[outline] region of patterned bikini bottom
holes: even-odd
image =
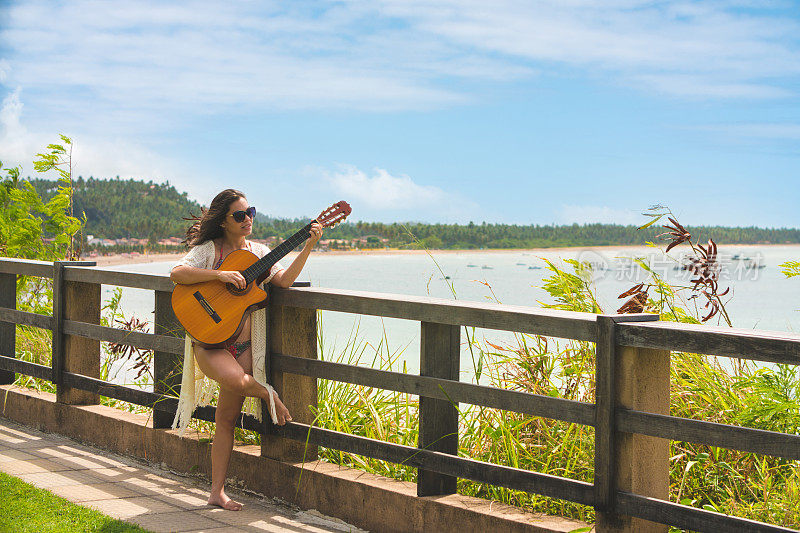
[[[251,346],[251,341],[249,340],[239,343],[235,343],[225,347],[225,349],[229,351],[234,358],[237,359]]]

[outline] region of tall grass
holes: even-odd
[[[327,380],[318,380],[318,404],[314,410],[316,426],[381,440],[392,443],[416,446],[418,434],[418,399],[408,394]],[[358,321],[356,321],[341,351],[332,346],[332,354],[324,353],[323,327],[318,328],[320,358],[353,365],[361,364],[380,369],[406,372],[406,368],[397,363],[404,350],[391,351],[385,333],[376,346],[361,340]],[[353,467],[401,480],[416,481],[416,469],[405,465],[388,462],[326,448],[320,448],[320,457],[328,461]]]
[[[791,527],[800,527],[800,462],[683,442],[670,442],[670,500],[687,505]],[[795,434],[800,430],[800,370],[784,365],[758,366],[750,362],[724,359],[674,351],[671,362],[671,415]],[[489,408],[460,405],[459,410],[459,456],[585,481],[593,482],[594,432],[590,427]],[[473,329],[465,336],[481,367],[474,369],[473,381],[497,387],[594,403],[595,347],[590,342],[556,340],[538,335],[516,334],[512,343],[499,343],[477,336]],[[326,428],[410,446],[417,444],[418,401],[408,395],[320,379],[316,424]],[[547,263],[550,274],[543,286],[553,299],[544,306],[558,309],[604,313],[591,283],[591,266],[567,259],[564,265]],[[460,479],[458,493],[504,502],[537,512],[559,514],[592,522],[594,509],[573,503]],[[385,337],[375,346],[360,339],[356,326],[343,347],[322,357],[351,364],[365,364],[386,370],[406,371],[396,365],[401,352],[390,352]],[[655,292],[649,303],[666,320],[699,324],[697,313],[669,284],[652,272]],[[320,449],[323,459],[407,481],[415,481],[415,470],[334,450]]]
[[[593,474],[593,428],[489,408],[459,404],[459,455],[488,462],[571,477],[591,482]],[[593,373],[581,372],[581,368],[593,366],[590,343],[576,342],[562,351],[567,355],[567,364],[561,366],[555,358],[547,357],[553,345],[551,340],[540,336],[516,335],[518,346],[501,346],[484,339],[479,342],[475,330],[470,335],[483,370],[481,384],[593,402]],[[320,427],[413,447],[417,445],[419,406],[417,396],[328,380],[319,380],[315,425]],[[359,364],[390,371],[408,372],[401,360],[402,350],[391,350],[385,336],[375,345],[362,340],[357,320],[342,348],[330,347],[330,353],[325,353],[323,338],[319,342],[321,358],[347,364]],[[458,493],[491,499],[538,511],[591,519],[592,509],[574,503],[459,479]],[[320,448],[320,455],[324,460],[365,470],[376,474],[407,481],[416,481],[416,469],[333,449]]]

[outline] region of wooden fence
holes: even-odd
[[[418,468],[418,497],[454,493],[458,478],[569,500],[597,508],[597,531],[665,531],[665,524],[696,531],[794,531],[783,527],[732,517],[667,501],[669,482],[668,440],[684,441],[800,460],[800,436],[669,416],[669,368],[670,350],[793,365],[800,363],[800,335],[659,322],[656,315],[601,315],[419,297],[304,287],[271,290],[268,319],[270,349],[267,374],[296,420],[280,427],[243,414],[238,425],[262,433],[262,455],[283,460],[309,459],[322,446]],[[57,385],[57,401],[69,404],[98,403],[100,395],[152,408],[155,428],[169,428],[176,409],[184,342],[183,333],[170,308],[172,283],[167,276],[92,268],[92,263],[35,261],[0,258],[0,383],[13,383],[15,372],[51,381]],[[460,327],[469,326],[596,342],[596,404],[459,382]],[[455,402],[506,410],[595,427],[594,484],[458,456],[458,413]],[[415,320],[421,323],[420,375],[414,375],[317,360],[317,310],[323,310]],[[420,396],[418,447],[409,447],[310,426],[313,416],[307,406],[317,404],[317,379],[329,379]],[[154,290],[154,333],[133,332],[100,325],[100,284]],[[148,392],[99,380],[100,341],[124,344],[154,351],[154,391]],[[55,302],[52,317],[16,310],[15,288],[18,275],[52,278]],[[53,330],[52,366],[48,367],[15,359],[15,323]],[[214,407],[197,408],[195,418],[214,421]]]

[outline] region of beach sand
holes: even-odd
[[[445,254],[480,253],[503,254],[514,253],[573,252],[577,250],[591,251],[641,249],[645,245],[611,245],[609,246],[592,246],[560,247],[525,249],[514,249],[430,250],[430,253],[438,255]],[[82,258],[86,260],[93,260],[97,262],[97,266],[110,266],[114,265],[177,261],[185,252],[177,253],[163,253],[134,255],[128,254],[113,254],[101,256]],[[419,255],[429,253],[425,250],[375,249],[370,250],[332,251],[314,251],[311,255],[347,255],[351,256],[366,255]],[[729,245],[725,247],[750,248],[758,248],[768,246],[785,246],[800,247],[800,244],[741,244],[739,245]]]
[[[95,260],[98,266],[110,266],[124,264],[133,264],[176,261],[186,253],[184,251],[179,253],[165,253],[132,255],[128,254],[112,254],[94,257],[84,257],[83,260]],[[611,248],[615,249],[632,248],[641,248],[636,246],[599,246],[597,247],[577,247],[522,249],[513,249],[431,250],[429,251],[434,254],[485,253],[497,254],[526,252],[526,253],[567,251],[572,250],[599,250]],[[425,250],[389,249],[370,249],[366,250],[354,250],[344,251],[338,250],[324,251],[313,250],[312,255],[345,255],[349,256],[370,255],[421,255],[429,252]]]
[[[92,257],[83,257],[82,260],[95,261],[98,266],[109,266],[125,264],[134,264],[159,262],[176,261],[185,254],[183,253],[165,253],[149,254],[131,255],[127,254],[114,254]]]

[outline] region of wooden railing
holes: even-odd
[[[669,372],[670,350],[793,365],[800,363],[799,335],[660,322],[655,315],[601,315],[419,297],[305,287],[272,290],[267,310],[270,348],[267,374],[296,420],[281,427],[242,414],[239,425],[262,433],[262,455],[284,461],[315,458],[318,445],[418,468],[418,496],[454,493],[458,477],[567,500],[597,508],[597,531],[666,531],[665,524],[698,531],[794,531],[783,527],[747,520],[669,502],[668,440],[687,441],[800,461],[800,436],[669,416]],[[154,428],[169,428],[176,409],[184,340],[169,303],[173,285],[166,276],[100,269],[78,263],[54,263],[0,258],[0,383],[13,383],[16,372],[55,382],[59,403],[97,403],[101,395],[153,408]],[[596,342],[596,404],[459,382],[460,332],[462,325]],[[458,456],[458,402],[500,409],[595,427],[594,484]],[[415,320],[421,323],[420,375],[414,375],[317,360],[317,310],[323,310]],[[314,417],[309,408],[317,403],[316,379],[326,379],[419,395],[419,446],[410,447],[311,426]],[[132,332],[100,325],[100,284],[147,289],[155,292],[154,333]],[[100,340],[154,350],[154,391],[144,391],[99,380]],[[54,308],[52,317],[15,310],[15,282],[20,274],[54,279]],[[15,323],[53,331],[53,358],[49,367],[15,359]],[[195,418],[214,421],[214,407],[197,408]]]

